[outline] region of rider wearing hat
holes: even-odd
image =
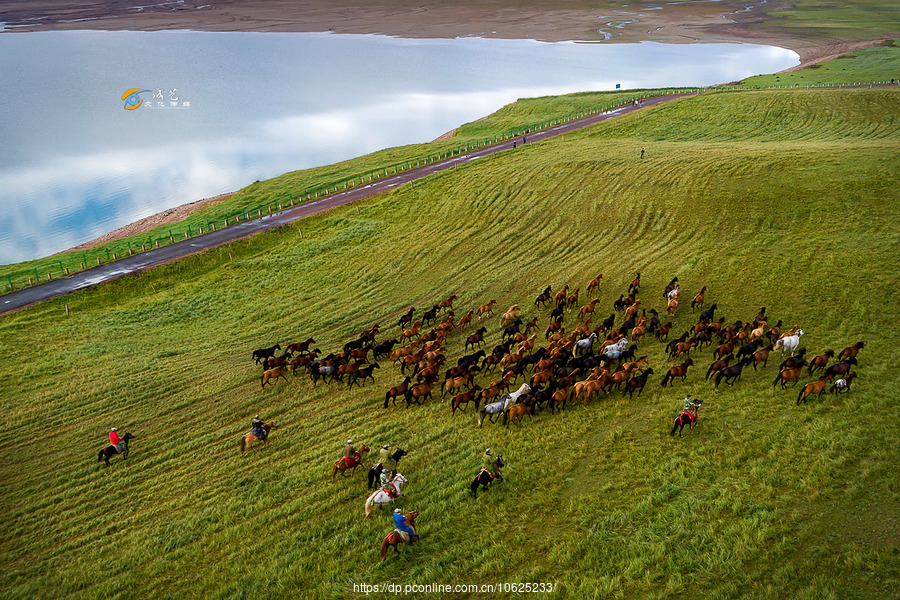
[[[266,433],[263,427],[263,423],[258,414],[251,420],[251,433],[261,440],[266,440]]]
[[[412,540],[415,535],[414,529],[408,525],[405,515],[403,515],[400,508],[396,508],[393,515],[393,519],[397,529],[406,542]]]
[[[495,464],[496,459],[492,455],[491,448],[487,448],[482,458],[482,467],[494,477],[500,481],[504,480],[503,479],[499,472],[499,470]]]
[[[689,412],[696,413],[696,410],[699,405],[697,401],[690,396],[688,393],[684,400],[684,410]]]
[[[352,439],[348,439],[345,444],[344,449],[344,457],[348,466],[353,466],[356,464],[357,454],[356,450],[353,446],[353,442]]]
[[[391,477],[396,475],[397,463],[394,459],[390,451],[390,444],[385,444],[379,452],[379,460],[382,466],[382,473],[389,472]]]
[[[110,445],[111,443],[115,448],[118,453],[122,453],[124,449],[123,440],[118,436],[117,432],[117,428],[113,427],[109,434]]]

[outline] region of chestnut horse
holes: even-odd
[[[369,447],[362,443],[358,451],[354,452],[354,459],[352,459],[352,464],[348,464],[347,458],[343,456],[334,463],[331,474],[333,483],[335,479],[336,473],[340,472],[341,476],[347,476],[344,471],[351,469],[350,477],[355,471],[356,467],[361,464],[363,454],[369,451]]]
[[[254,442],[261,441],[266,444],[270,430],[279,428],[276,421],[272,420],[264,424],[262,427],[266,435],[262,440],[251,432],[248,433],[241,438],[240,445],[241,451],[243,455],[251,447]]]
[[[399,552],[399,545],[404,542],[403,536],[395,529],[388,534],[384,539],[381,546],[380,554],[380,558],[382,562],[386,557],[389,547],[393,547],[395,552]],[[406,514],[405,517],[407,524],[415,530],[415,520],[419,515],[421,511],[415,510]],[[418,538],[417,534],[409,541],[411,542]]]

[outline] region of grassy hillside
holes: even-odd
[[[10,598],[61,597],[357,598],[353,584],[554,582],[553,598],[890,598],[900,594],[898,399],[897,255],[900,226],[897,90],[721,93],[686,99],[561,139],[510,151],[403,188],[360,206],[303,221],[303,237],[291,226],[1,318],[3,447],[0,595]],[[853,391],[796,405],[797,389],[772,391],[778,361],[718,392],[703,379],[712,351],[697,352],[686,382],[663,390],[660,375],[673,363],[654,339],[639,344],[655,372],[641,397],[609,396],[505,428],[488,423],[478,430],[471,410],[451,418],[447,402],[435,399],[422,406],[382,409],[384,391],[403,378],[387,360],[363,389],[310,383],[305,376],[263,390],[250,354],[256,348],[314,337],[323,352],[336,351],[364,328],[380,322],[383,340],[396,334],[396,319],[411,305],[424,309],[455,292],[457,316],[495,297],[502,308],[517,302],[545,328],[550,309],[534,310],[533,299],[547,285],[581,287],[603,271],[598,313],[604,317],[639,270],[645,307],[663,309],[662,288],[677,275],[687,300],[703,287],[728,322],[752,319],[762,305],[773,319],[803,326],[810,355],[864,341]],[[410,451],[399,469],[410,479],[405,507],[420,510],[420,542],[378,564],[378,545],[391,527],[387,511],[363,519],[364,474],[330,484],[327,475],[347,436],[376,448],[387,442]],[[506,482],[472,501],[467,489],[487,445],[507,457]],[[105,469],[93,462],[111,426],[137,434],[130,459]],[[269,445],[241,458],[236,445],[255,413],[282,422]],[[667,435],[685,392],[706,400],[698,427],[681,439]],[[678,335],[697,320],[684,301],[673,330]],[[497,317],[487,320],[489,351],[501,338]],[[465,332],[452,336],[447,356],[461,356]],[[470,591],[443,597],[495,597]]]

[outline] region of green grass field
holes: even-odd
[[[0,318],[3,467],[0,598],[121,598],[361,598],[353,584],[474,584],[554,582],[553,598],[892,598],[900,596],[898,346],[897,256],[900,227],[898,89],[729,92],[697,96],[624,117],[615,122],[469,164],[362,204],[303,221],[303,238],[290,226]],[[263,390],[250,354],[256,348],[314,337],[323,352],[336,351],[362,329],[379,322],[384,340],[397,334],[396,319],[412,304],[422,310],[455,292],[457,316],[494,298],[546,326],[550,309],[534,310],[532,301],[546,285],[581,287],[603,271],[598,313],[603,318],[639,270],[645,307],[663,309],[662,288],[677,275],[685,295],[672,332],[679,334],[696,321],[688,302],[702,285],[728,322],[752,319],[761,306],[787,326],[800,323],[810,355],[864,341],[853,391],[796,405],[797,388],[772,391],[778,360],[718,393],[703,379],[712,351],[697,352],[686,382],[664,390],[658,383],[671,362],[653,338],[639,344],[655,371],[641,397],[609,396],[505,428],[495,424],[478,429],[471,409],[451,418],[447,402],[435,398],[422,406],[382,409],[384,391],[403,378],[387,360],[363,389],[310,383],[305,376]],[[347,437],[376,448],[387,442],[410,451],[399,468],[409,479],[404,507],[420,510],[421,541],[378,563],[378,546],[391,527],[388,510],[363,519],[364,472],[331,485],[327,476]],[[467,489],[487,445],[506,457],[506,481],[473,501]],[[104,469],[94,461],[112,425],[135,434],[131,457]],[[241,457],[236,444],[255,413],[282,423],[268,445]],[[667,435],[685,392],[705,399],[698,427],[681,439]],[[460,357],[466,332],[455,332],[448,343],[448,358]],[[487,320],[489,351],[500,339],[497,317]],[[497,597],[511,594],[465,592],[440,597]]]

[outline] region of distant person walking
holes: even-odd
[[[644,154],[645,152],[643,147],[642,146],[640,153],[640,158],[642,159],[644,158]]]

